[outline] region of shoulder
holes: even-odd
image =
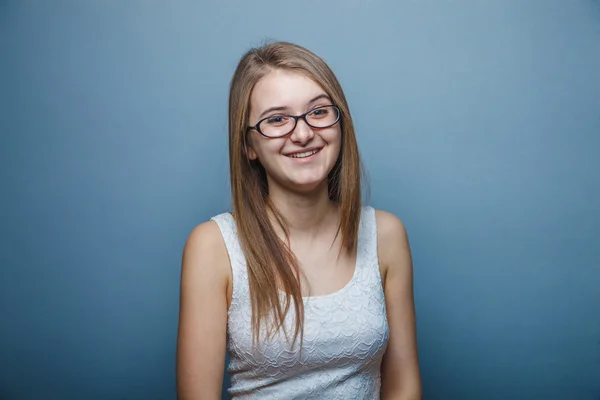
[[[200,224],[193,229],[186,240],[183,252],[182,267],[182,271],[183,275],[191,277],[202,275],[210,275],[212,279],[228,281],[230,276],[229,259],[225,243],[218,224],[213,219]]]
[[[378,238],[383,240],[385,242],[397,240],[402,240],[406,239],[407,235],[406,229],[404,223],[395,215],[389,212],[382,210],[375,210]]]
[[[406,268],[411,265],[410,247],[406,228],[403,222],[395,215],[389,212],[381,210],[375,210],[377,229],[377,244],[380,267],[383,273],[387,274],[390,270]]]
[[[184,251],[193,251],[205,248],[209,248],[214,245],[222,241],[219,226],[213,219],[199,224],[190,233],[185,244]]]
[[[222,227],[226,226],[229,222],[228,220],[231,215],[226,213],[222,213],[213,217],[209,220],[201,223],[194,228],[189,235],[185,243],[184,253],[195,253],[200,252],[218,256],[223,254],[224,251],[226,255],[226,247],[223,235],[228,233],[222,233]],[[211,249],[215,250],[217,251],[211,251]]]

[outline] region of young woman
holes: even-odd
[[[220,399],[226,349],[231,359],[228,369],[232,383],[229,393],[234,399],[420,399],[421,389],[417,352],[411,256],[405,228],[396,216],[361,204],[360,158],[350,112],[340,84],[324,61],[305,48],[282,41],[251,50],[242,57],[231,82],[229,102],[229,151],[233,212],[219,215],[193,229],[183,253],[177,361],[177,380],[179,399]]]

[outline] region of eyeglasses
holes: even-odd
[[[291,133],[295,128],[299,119],[303,119],[310,127],[318,129],[328,128],[334,125],[340,120],[341,112],[339,108],[335,105],[328,105],[314,108],[303,114],[298,116],[280,114],[267,117],[261,120],[254,126],[249,126],[247,130],[255,130],[262,135],[268,138],[277,138],[285,136]]]

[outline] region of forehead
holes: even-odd
[[[271,107],[287,107],[291,109],[302,109],[310,100],[319,95],[326,93],[318,84],[304,74],[286,70],[277,69],[270,72],[257,82],[252,92],[250,100],[250,108],[252,113],[260,113],[261,111]]]

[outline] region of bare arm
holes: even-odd
[[[381,394],[383,400],[402,399],[418,400],[422,397],[421,379],[418,362],[415,314],[413,290],[413,273],[411,252],[405,228],[402,222],[392,214],[377,210],[378,240],[379,261],[385,270],[384,289],[390,333],[389,343],[382,364],[382,385]]]
[[[194,229],[187,240],[183,254],[181,273],[179,324],[177,347],[177,386],[178,398],[182,400],[219,400],[221,396],[226,347],[226,333],[228,298],[228,287],[230,279],[229,259],[218,227],[215,222],[206,222]]]

